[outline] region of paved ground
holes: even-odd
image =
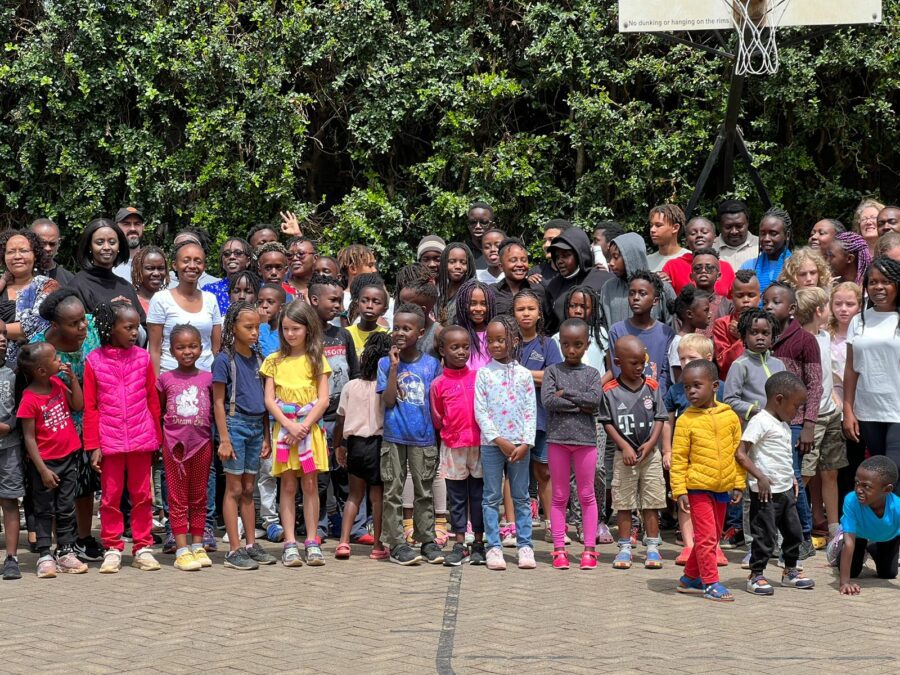
[[[324,546],[329,559],[325,568],[286,569],[278,565],[250,573],[222,568],[222,553],[214,554],[215,567],[191,574],[173,570],[170,556],[159,556],[166,566],[160,572],[144,573],[125,566],[118,576],[99,576],[95,564],[88,574],[40,581],[33,575],[35,555],[21,554],[25,579],[0,584],[0,635],[0,670],[7,672],[167,672],[206,671],[365,673],[598,672],[633,673],[820,673],[824,672],[895,673],[900,669],[896,646],[900,609],[897,582],[881,583],[868,572],[859,598],[842,598],[821,554],[807,562],[807,571],[819,584],[811,593],[778,588],[773,599],[754,598],[740,590],[734,604],[725,605],[675,594],[674,546],[666,546],[667,566],[662,570],[612,571],[613,546],[602,547],[602,567],[594,572],[556,571],[549,566],[549,544],[537,543],[539,569],[490,572],[484,568],[428,566],[408,568],[368,560],[366,547],[355,546],[351,561],[334,561],[332,542]],[[742,588],[744,574],[737,563],[742,551],[733,551],[722,578],[734,591]]]

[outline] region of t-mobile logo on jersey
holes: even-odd
[[[631,413],[627,415],[618,415],[618,422],[617,426],[623,435],[628,436],[633,435],[635,418]]]

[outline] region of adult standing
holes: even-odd
[[[546,294],[544,286],[538,282],[533,283],[528,280],[529,263],[527,250],[523,241],[517,238],[506,238],[500,245],[499,252],[501,267],[504,277],[492,286],[495,298],[495,314],[512,314],[513,297],[522,289],[529,289],[535,292],[541,303],[541,308],[544,315],[548,313],[546,306]]]
[[[474,256],[476,270],[480,270],[487,269],[487,262],[482,252],[482,238],[485,232],[494,225],[494,212],[491,205],[483,201],[476,201],[470,205],[467,214],[467,225],[470,236],[470,242],[469,246]]]
[[[132,276],[132,264],[134,257],[141,248],[145,226],[145,221],[142,213],[136,206],[126,206],[118,210],[115,217],[115,222],[125,235],[129,255],[128,259],[116,265],[112,272],[130,283]]]
[[[884,204],[872,198],[865,198],[859,204],[854,212],[853,223],[853,231],[862,236],[865,240],[871,252],[874,254],[875,247],[879,237],[877,220],[879,212],[884,208]]]
[[[891,205],[887,205],[879,213],[876,220],[879,237],[883,236],[889,232],[900,232],[900,207]]]
[[[67,286],[74,277],[73,273],[58,264],[55,258],[59,249],[61,238],[60,231],[55,222],[47,218],[39,218],[32,222],[29,228],[37,237],[45,254],[44,262],[49,266],[40,270],[43,275],[55,280],[63,287]]]
[[[685,241],[689,252],[684,254],[665,263],[662,269],[663,274],[671,284],[676,294],[680,294],[683,288],[691,282],[694,255],[697,250],[712,248],[715,236],[715,225],[709,220],[702,217],[691,218],[685,228]],[[720,261],[719,268],[720,274],[715,286],[715,292],[719,295],[726,298],[730,296],[732,284],[735,278],[734,270],[729,263]]]
[[[308,290],[309,282],[313,274],[315,264],[318,256],[315,244],[309,239],[305,237],[296,237],[289,240],[287,246],[287,254],[288,272],[284,281],[285,290],[296,298],[301,296],[304,300],[308,300]]]
[[[132,260],[132,283],[145,314],[148,311],[150,300],[154,294],[168,285],[168,265],[165,252],[157,246],[150,245],[142,247]]]
[[[228,278],[249,268],[252,260],[252,250],[248,241],[238,237],[231,237],[224,242],[219,259],[220,265],[225,277],[218,281],[200,286],[202,290],[212,293],[217,300],[221,315],[224,316],[230,305],[229,282]]]
[[[876,251],[876,257],[880,256],[889,258],[896,261],[900,262],[900,234],[894,232],[890,232],[879,239]]]
[[[204,260],[209,257],[210,247],[210,241],[208,233],[204,230],[197,228],[186,228],[179,231],[176,235],[173,241],[173,247],[177,247],[184,242],[191,241],[197,244],[202,248],[204,255]],[[201,274],[197,285],[199,289],[215,283],[222,280],[221,279],[208,273],[205,268],[205,263],[204,268]],[[171,290],[179,284],[179,280],[173,266],[173,271],[170,272],[168,285]]]
[[[749,232],[749,210],[744,202],[737,200],[726,200],[719,204],[717,211],[717,216],[719,228],[719,235],[712,244],[719,252],[721,260],[729,263],[736,271],[747,261],[756,258],[759,254],[759,246],[758,237]]]
[[[553,263],[559,274],[546,286],[546,306],[551,310],[545,318],[546,331],[549,336],[555,333],[560,323],[565,320],[564,303],[567,291],[577,285],[585,285],[600,293],[601,288],[613,276],[609,272],[598,270],[593,266],[593,257],[590,241],[584,231],[576,227],[567,228],[551,242],[550,249]]]
[[[569,221],[562,219],[552,219],[544,224],[543,229],[542,248],[544,255],[544,261],[529,270],[529,280],[533,283],[540,283],[545,286],[551,282],[557,275],[557,271],[553,265],[552,258],[550,251],[550,246],[553,240],[560,236],[565,231],[573,226]]]
[[[846,231],[845,226],[839,221],[835,219],[827,218],[816,222],[812,229],[808,239],[808,246],[813,249],[818,251],[824,256],[835,236],[838,234]]]

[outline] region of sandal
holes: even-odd
[[[351,547],[346,543],[339,543],[335,551],[335,558],[338,559],[345,560],[351,558]]]
[[[568,570],[570,566],[567,551],[563,549],[559,550],[555,550],[551,552],[552,560],[552,565],[554,569]]]
[[[734,602],[734,597],[728,589],[718,581],[705,587],[703,594],[703,598],[718,602]]]
[[[435,524],[435,536],[434,541],[438,546],[443,547],[445,546],[449,539],[449,535],[446,518],[437,518]]]
[[[368,557],[373,560],[387,560],[389,557],[389,552],[386,548],[374,549],[374,547]]]
[[[685,594],[695,594],[702,595],[704,592],[704,588],[700,578],[694,578],[684,575],[680,577],[676,591]]]
[[[582,552],[580,566],[580,570],[589,570],[596,569],[597,565],[598,555],[597,551],[586,550]]]

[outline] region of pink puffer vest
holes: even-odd
[[[146,351],[136,346],[126,349],[104,346],[91,352],[86,358],[97,381],[97,406],[99,414],[99,430],[103,454],[113,454],[156,450],[159,446],[156,424],[149,408],[147,387],[150,358]],[[157,395],[155,391],[150,394]]]

